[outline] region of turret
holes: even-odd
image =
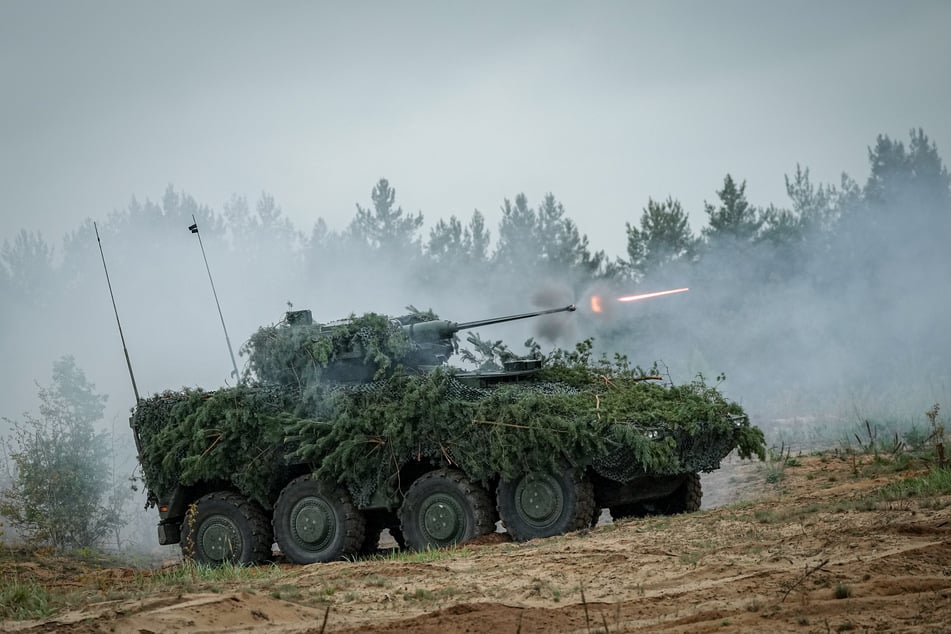
[[[574,304],[563,307],[467,322],[430,319],[419,313],[391,319],[380,315],[370,314],[327,324],[315,324],[310,310],[289,311],[280,326],[261,328],[244,347],[250,358],[248,363],[261,381],[268,383],[306,383],[317,379],[349,383],[370,381],[382,371],[400,365],[407,369],[424,371],[445,363],[457,349],[456,334],[461,331],[491,325],[576,310]]]

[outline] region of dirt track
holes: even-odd
[[[705,481],[705,489],[744,486],[748,496],[755,490],[761,499],[684,516],[630,520],[556,538],[514,545],[498,533],[454,552],[275,569],[263,576],[242,581],[193,583],[183,589],[161,585],[132,599],[98,600],[44,622],[2,622],[0,629],[25,631],[122,632],[202,631],[367,632],[621,632],[792,631],[801,632],[872,631],[945,632],[951,613],[951,511],[945,498],[882,502],[873,492],[889,480],[909,475],[892,473],[871,478],[865,466],[837,456],[803,458],[801,466],[787,467],[783,482],[768,486],[761,466],[735,466]],[[49,582],[78,586],[108,597],[142,587],[142,571],[107,569]]]

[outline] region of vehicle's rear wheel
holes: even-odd
[[[489,494],[481,487],[469,481],[462,472],[449,469],[442,469],[425,474],[415,481],[407,492],[399,512],[402,533],[408,547],[414,550],[443,547],[464,542],[495,530],[495,516]]]
[[[363,515],[353,504],[349,494],[345,489],[315,480],[309,474],[294,479],[284,487],[275,505],[273,522],[275,538],[280,550],[294,563],[304,564],[336,560],[359,551],[365,536],[365,523]]]
[[[199,498],[189,510],[182,528],[181,548],[184,556],[199,563],[215,566],[230,563],[239,565],[260,563],[270,558],[273,539],[270,525],[264,512],[255,504],[235,493],[227,491],[218,491]]]
[[[590,481],[575,469],[565,468],[555,472],[531,472],[511,481],[501,481],[498,486],[497,497],[499,514],[508,533],[517,541],[547,537],[585,528],[591,526],[595,511],[594,489]]]
[[[689,473],[673,493],[655,502],[655,504],[660,512],[667,515],[696,512],[700,509],[702,498],[702,488],[699,473]]]

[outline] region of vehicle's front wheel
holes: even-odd
[[[595,508],[594,488],[590,481],[575,469],[565,468],[555,472],[531,472],[511,481],[501,481],[498,486],[497,497],[499,515],[508,533],[518,542],[557,535],[591,526]]]
[[[449,469],[442,469],[425,474],[415,481],[407,492],[399,512],[403,536],[408,547],[414,550],[424,550],[430,548],[439,548],[464,542],[495,530],[495,518],[489,494],[481,487],[469,481],[462,472]]]
[[[702,499],[702,489],[700,475],[696,473],[691,473],[686,475],[684,480],[674,492],[655,503],[661,513],[668,515],[697,512],[700,508]]]
[[[365,538],[365,523],[363,515],[353,504],[346,490],[338,486],[332,486],[306,475],[294,479],[284,487],[275,505],[273,522],[275,538],[280,549],[293,563],[304,564],[332,561],[358,552]]]
[[[255,504],[235,493],[227,491],[218,491],[199,498],[189,510],[182,528],[181,548],[184,556],[199,563],[215,566],[230,563],[239,565],[260,563],[270,558],[273,540],[270,525],[264,512]]]

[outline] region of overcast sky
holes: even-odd
[[[912,127],[922,126],[948,161],[951,151],[951,2],[503,2],[49,2],[0,0],[0,192],[2,196],[1,241],[22,228],[40,231],[55,244],[86,217],[103,220],[111,210],[125,208],[132,197],[158,199],[169,183],[218,210],[235,192],[253,199],[268,190],[297,225],[308,232],[319,216],[339,230],[353,217],[355,203],[369,204],[370,189],[381,176],[394,183],[403,209],[423,212],[428,224],[451,213],[466,217],[476,208],[486,214],[494,234],[502,200],[524,191],[534,205],[551,190],[597,247],[617,256],[624,252],[623,222],[637,222],[648,198],[681,198],[697,229],[703,224],[702,200],[712,200],[726,172],[748,181],[747,194],[755,204],[786,204],[783,177],[799,163],[812,169],[814,180],[837,182],[843,169],[863,182],[868,170],[866,149],[880,132],[904,140]]]

